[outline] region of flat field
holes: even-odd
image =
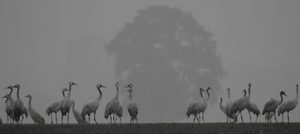
[[[264,123],[252,124],[248,123],[242,124],[211,123],[200,124],[178,123],[159,123],[157,124],[141,124],[137,125],[125,124],[102,124],[80,125],[76,124],[64,125],[44,125],[42,126],[29,124],[19,125],[12,125],[4,124],[0,126],[0,134],[300,134],[300,123],[280,124],[270,124]]]

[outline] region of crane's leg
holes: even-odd
[[[204,111],[202,114],[202,118],[204,124],[205,122],[204,115]]]
[[[274,118],[276,122],[277,123],[278,123],[277,120],[276,116],[276,112],[275,111]]]
[[[290,122],[289,112],[289,110],[287,113],[288,121],[289,124]]]
[[[90,114],[88,114],[88,115],[89,125],[90,123]]]
[[[109,115],[110,121],[111,125],[112,123],[112,119],[111,115]]]
[[[193,124],[194,124],[197,117],[195,116],[194,115]]]
[[[7,123],[11,122],[9,120],[9,116],[7,114]]]
[[[284,122],[284,114],[282,114],[282,125]]]
[[[198,123],[202,123],[201,122],[200,112],[198,116],[198,114],[196,114],[196,118]]]
[[[243,120],[242,112],[243,111],[239,112],[241,119],[242,123],[244,123]]]
[[[226,123],[228,123],[228,117],[227,115]]]
[[[249,111],[249,117],[251,123],[251,114],[249,110],[248,113]]]
[[[57,123],[57,113],[55,113],[56,125]]]
[[[257,121],[259,116],[258,114],[255,122],[257,123]]]
[[[51,124],[53,124],[53,117],[51,112]]]
[[[69,125],[69,111],[67,114],[67,122]]]
[[[112,113],[113,123],[115,123],[115,115],[113,114]]]
[[[94,120],[97,125],[96,116],[96,112],[94,112]]]
[[[21,119],[21,125],[23,122],[24,116],[22,114]]]
[[[63,124],[63,117],[64,115],[62,113],[61,118],[61,124]]]

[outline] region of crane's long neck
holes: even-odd
[[[228,91],[228,99],[230,99],[230,89],[228,89],[227,93]]]
[[[63,98],[67,97],[65,95],[65,90],[62,91]]]
[[[283,102],[283,94],[280,94],[281,100],[280,98],[279,105]]]
[[[247,93],[245,90],[244,95],[245,98],[247,94]]]
[[[132,100],[132,92],[129,92],[129,99]]]
[[[200,95],[201,99],[203,98],[203,94],[201,89],[200,91]]]
[[[210,96],[209,90],[206,90],[207,94],[207,98],[206,100],[207,102]]]
[[[114,100],[118,100],[119,92],[119,87],[117,85],[116,88],[117,92],[114,98]]]
[[[6,98],[5,103],[7,103],[9,99],[10,98]]]
[[[296,98],[295,99],[297,103],[298,101],[298,83],[296,86]]]
[[[20,88],[17,88],[17,98],[20,99],[19,92]]]
[[[9,95],[10,97],[13,91],[13,88],[9,88],[10,90]]]
[[[222,105],[223,101],[221,98],[220,101],[219,106],[221,110],[224,110],[224,106]]]
[[[248,91],[247,99],[250,100],[251,94],[251,86],[249,84]]]
[[[70,84],[69,87],[69,91],[67,97],[69,98],[71,96],[71,92],[72,84]]]
[[[117,86],[117,100],[119,100],[119,86]]]
[[[30,107],[31,105],[32,97],[29,97],[29,103],[28,103]]]
[[[98,103],[102,98],[102,92],[100,88],[98,88],[99,94],[99,95],[97,98]]]

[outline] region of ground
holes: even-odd
[[[0,134],[295,134],[300,133],[300,123],[282,124],[268,124],[264,123],[256,124],[251,124],[247,123],[243,125],[244,124],[237,124],[213,123],[199,124],[172,123],[168,124],[148,124],[132,125],[128,124],[116,125],[107,124],[89,125],[79,125],[75,124],[65,125],[47,125],[41,126],[29,124],[21,125],[11,125],[5,124],[0,126]]]

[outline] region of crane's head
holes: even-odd
[[[63,94],[66,90],[67,91],[69,90],[67,88],[63,88],[62,90]]]
[[[96,87],[98,88],[96,89],[105,88],[106,88],[104,85],[100,84],[99,83]]]
[[[12,85],[9,86],[4,89],[8,89],[13,90],[14,86],[10,86]]]
[[[33,97],[29,94],[24,97],[31,98]]]
[[[243,89],[242,93],[243,92],[244,93],[244,97],[245,97],[247,93],[246,89]]]
[[[206,90],[208,92],[210,90],[214,90],[208,86]]]
[[[9,98],[10,96],[11,95],[7,94],[6,95],[1,98]]]
[[[119,82],[116,82],[115,85],[116,87],[119,86]]]
[[[222,97],[220,97],[220,103],[224,102],[223,101]]]
[[[249,83],[248,85],[249,89],[251,87],[251,83]]]
[[[6,98],[5,103],[9,102],[8,101],[9,96],[10,98],[10,94],[7,94],[1,98]]]
[[[203,98],[203,95],[204,89],[200,87],[199,90],[201,98],[202,96]]]
[[[287,96],[285,92],[283,91],[281,91],[280,94],[281,95]]]
[[[128,88],[132,89],[133,88],[133,84],[129,84],[123,88]]]
[[[21,85],[17,84],[13,87],[19,89],[20,89],[20,86]]]
[[[69,84],[69,86],[77,85],[75,82],[71,81],[67,84]]]

